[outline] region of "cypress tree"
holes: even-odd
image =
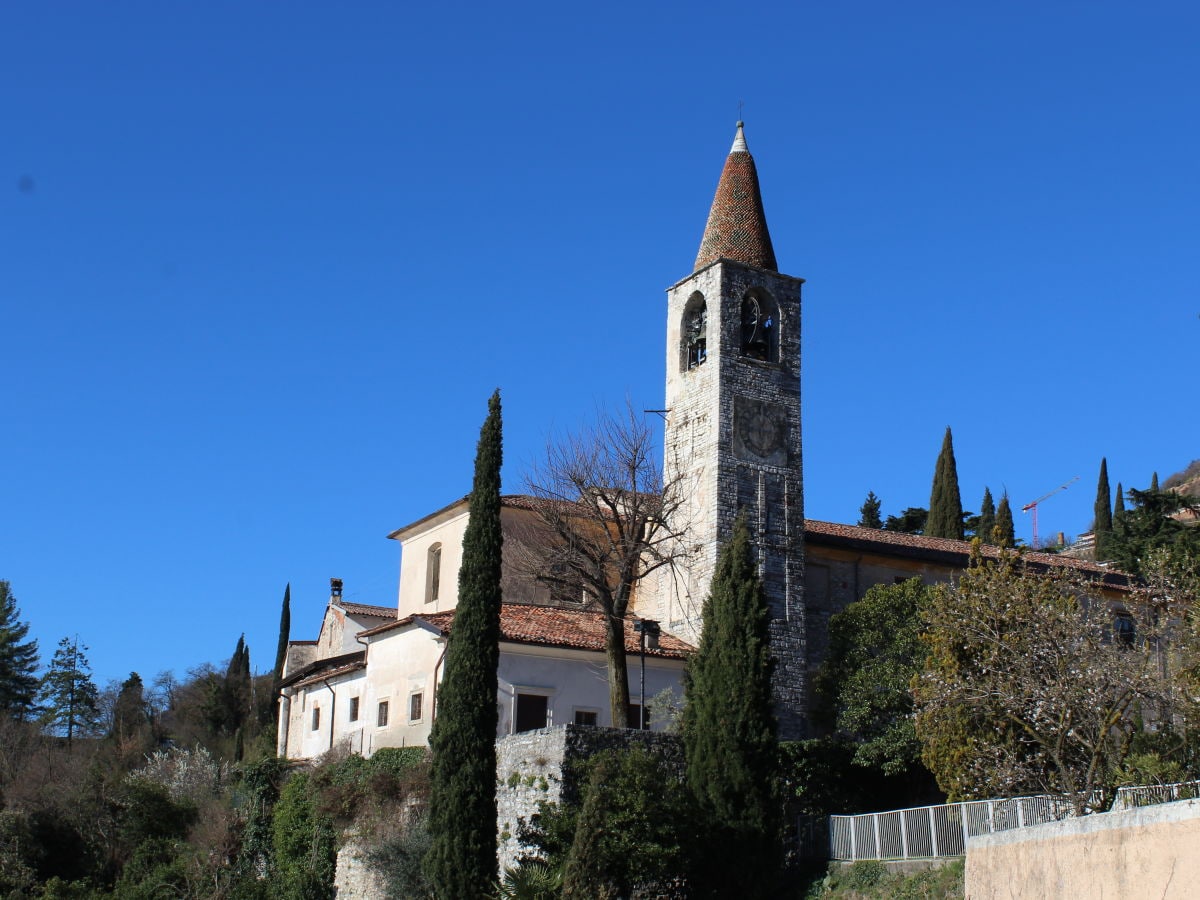
[[[1124,493],[1122,483],[1118,482],[1113,509],[1112,522],[1114,531],[1116,531],[1123,521],[1126,513],[1126,509],[1124,499]]]
[[[1159,493],[1159,478],[1156,471],[1152,473],[1152,479],[1150,487],[1150,491],[1155,493]]]
[[[993,498],[988,487],[986,487],[981,503],[979,520],[975,534],[985,543],[996,543],[993,533],[996,523],[996,510]]]
[[[290,582],[286,584],[282,603],[276,656],[274,670],[274,677],[276,684],[281,679],[286,658],[290,634]]]
[[[995,542],[1000,546],[1012,548],[1015,544],[1015,530],[1013,517],[1007,491],[1005,491],[997,508],[994,530],[997,539]]]
[[[1112,499],[1110,491],[1107,469],[1106,457],[1102,459],[1098,481],[1096,498],[1094,506],[1094,555],[1097,560],[1107,559],[1107,544],[1112,531]]]
[[[499,390],[489,399],[489,413],[480,432],[459,576],[458,603],[446,653],[444,677],[436,698],[435,716],[430,742],[432,753],[430,812],[428,822],[431,843],[423,864],[440,900],[472,900],[489,896],[497,876],[496,839],[495,742],[498,724],[497,702],[501,596],[502,541],[500,495],[502,428]]]
[[[884,526],[881,516],[881,500],[870,490],[860,509],[860,518],[857,526],[869,528],[880,529]]]
[[[688,785],[704,817],[701,868],[707,860],[712,868],[701,873],[717,896],[769,897],[781,861],[780,812],[773,778],[777,747],[771,684],[772,660],[769,647],[768,610],[753,555],[745,517],[739,517],[729,542],[722,549],[704,610],[699,650],[688,660],[684,681],[686,700],[682,726]],[[740,861],[736,867],[726,865],[728,858]]]
[[[924,532],[927,536],[962,540],[965,535],[963,521],[963,512],[953,449],[951,429],[947,427],[936,465],[932,487],[928,518]]]

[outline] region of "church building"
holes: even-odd
[[[692,273],[667,290],[664,483],[681,498],[668,531],[678,535],[674,566],[658,568],[638,586],[629,618],[659,622],[661,633],[625,628],[633,725],[661,729],[662,721],[650,701],[670,690],[679,700],[685,659],[699,640],[702,611],[721,547],[739,514],[747,516],[769,608],[779,735],[786,740],[808,737],[812,677],[827,652],[829,618],[872,587],[918,576],[928,583],[948,580],[968,565],[970,543],[805,520],[801,430],[801,278],[780,273],[768,229],[756,170],[740,121],[720,178]],[[401,544],[400,581],[395,606],[371,606],[346,602],[336,578],[317,641],[291,641],[282,679],[278,753],[293,759],[313,758],[340,745],[367,756],[380,747],[427,744],[448,636],[452,632],[467,501],[464,497],[388,535]],[[498,701],[499,736],[559,724],[610,726],[603,614],[589,607],[586,595],[556,592],[517,565],[522,540],[528,539],[536,498],[502,497],[502,525],[505,535]],[[1045,567],[1071,566],[1107,582],[1116,576],[1093,563],[1028,552],[1027,561]]]

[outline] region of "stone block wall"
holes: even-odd
[[[501,871],[514,864],[523,852],[518,839],[522,820],[529,821],[542,803],[578,802],[581,785],[573,765],[601,751],[641,746],[661,755],[683,772],[683,754],[681,742],[674,735],[634,730],[571,725],[564,725],[510,735],[497,740],[497,809],[498,855]]]

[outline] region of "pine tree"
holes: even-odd
[[[1015,544],[1015,530],[1013,517],[1007,491],[1005,491],[997,508],[994,532],[997,536],[996,543],[1000,546],[1012,548]]]
[[[722,549],[704,610],[699,650],[689,659],[684,679],[686,702],[682,725],[688,784],[705,818],[704,831],[711,843],[701,857],[713,861],[738,858],[739,866],[714,865],[705,875],[717,888],[715,896],[769,896],[780,862],[780,816],[773,775],[777,749],[771,685],[772,659],[769,646],[768,609],[756,568],[746,521],[740,516],[729,541]]]
[[[496,844],[495,741],[498,724],[497,701],[501,595],[502,530],[500,516],[500,477],[502,458],[502,428],[499,390],[489,399],[489,413],[481,430],[459,577],[458,602],[446,653],[444,677],[436,698],[436,714],[430,739],[432,754],[430,811],[428,822],[431,844],[423,863],[439,900],[472,900],[489,896],[497,874]]]
[[[97,726],[99,717],[98,704],[99,694],[91,676],[90,665],[85,655],[87,647],[75,639],[63,637],[41,682],[41,693],[44,709],[41,722],[52,732],[65,735],[69,750],[76,736],[92,734]]]
[[[880,529],[884,526],[881,516],[881,500],[870,490],[860,509],[860,518],[857,526],[869,528]]]
[[[8,581],[0,580],[0,716],[23,721],[33,713],[38,689],[38,680],[35,674],[38,666],[38,646],[36,640],[26,640],[30,625],[20,621],[20,612]]]
[[[957,476],[956,465],[953,448],[951,429],[947,426],[941,450],[938,457],[932,486],[928,520],[924,532],[926,536],[956,539],[964,539],[963,511]]]
[[[1109,538],[1112,532],[1112,501],[1105,458],[1102,458],[1094,507],[1094,557],[1098,560],[1107,559],[1108,546]]]
[[[996,543],[993,533],[996,523],[996,511],[994,501],[989,488],[985,486],[985,490],[981,504],[981,511],[975,533],[984,543]]]

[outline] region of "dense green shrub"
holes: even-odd
[[[336,859],[335,837],[332,822],[315,808],[311,795],[310,776],[296,773],[285,783],[275,807],[272,828],[274,863],[278,889],[275,895],[286,900],[330,900],[333,896],[333,881]]]
[[[636,886],[673,882],[687,874],[694,837],[690,827],[695,818],[690,797],[674,772],[659,757],[641,748],[621,752],[609,751],[597,755],[588,763],[589,775],[577,809],[545,806],[536,826],[523,835],[535,850],[545,854],[548,864],[564,873],[563,897],[593,899],[606,896],[628,896]],[[567,830],[572,832],[570,844],[564,847]]]

